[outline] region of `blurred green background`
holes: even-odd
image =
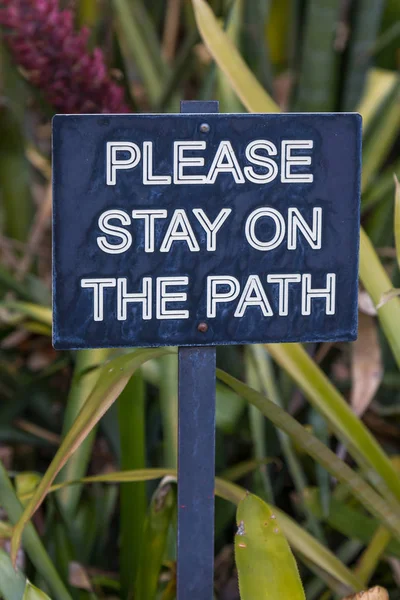
[[[0,0],[0,201],[0,597],[10,600],[51,598],[65,600],[116,598],[143,600],[174,600],[176,577],[176,547],[177,355],[158,350],[54,352],[51,340],[51,117],[57,112],[178,112],[180,99],[219,99],[221,112],[324,111],[359,111],[363,117],[362,229],[360,255],[359,338],[355,343],[220,347],[218,351],[215,552],[215,600],[293,600],[304,597],[300,582],[290,583],[295,568],[289,548],[260,538],[258,523],[271,509],[255,500],[242,501],[245,488],[272,506],[296,559],[307,600],[338,598],[377,585],[387,589],[391,599],[400,599],[400,299],[400,193],[393,176],[400,176],[400,0],[124,0]],[[236,506],[240,501],[238,515],[252,523],[247,537],[258,551],[235,563]],[[13,570],[9,549],[20,568]]]

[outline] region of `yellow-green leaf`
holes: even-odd
[[[41,590],[33,585],[28,581],[27,580],[23,598],[22,600],[51,600],[47,594],[46,594]]]
[[[249,494],[239,502],[237,513],[237,524],[238,528],[235,538],[235,556],[239,579],[240,596],[242,600],[276,600],[285,598],[292,600],[305,600],[305,597],[297,566],[276,514],[268,505],[255,495]]]
[[[135,587],[135,592],[134,597],[143,600],[153,600],[156,596],[159,576],[165,551],[169,529],[173,513],[176,503],[175,486],[172,486],[170,482],[166,481],[161,483],[155,492],[152,499],[144,526],[143,539],[142,543]]]
[[[400,296],[400,288],[395,288],[389,290],[382,295],[380,300],[377,306],[376,305],[376,309],[380,309],[382,307],[388,302],[391,300]]]
[[[345,484],[349,491],[373,514],[392,531],[396,538],[400,540],[400,514],[397,508],[393,506],[376,492],[360,475],[340,459],[326,446],[308,431],[284,410],[266,398],[260,393],[223,371],[217,368],[217,377],[255,406],[276,426],[293,438],[309,455],[326,469],[332,475]]]
[[[14,565],[23,532],[25,526],[44,499],[55,477],[73,453],[87,436],[95,425],[116,399],[124,388],[135,370],[148,360],[165,354],[168,350],[159,348],[153,349],[139,350],[129,354],[118,357],[101,367],[99,377],[94,388],[66,436],[25,510],[15,527],[11,545],[11,557]]]
[[[283,530],[290,544],[296,551],[329,574],[338,581],[355,590],[362,590],[362,584],[352,572],[325,546],[278,508],[273,508],[278,516]],[[115,472],[82,478],[78,481],[67,481],[53,485],[48,489],[49,493],[65,487],[81,484],[98,483],[116,483],[148,481],[169,476],[176,481],[176,471],[172,469],[161,469],[152,468],[148,469]],[[216,477],[215,484],[215,490],[216,494],[227,501],[237,505],[246,496],[246,490],[230,481]]]
[[[333,386],[326,376],[300,344],[268,344],[268,350],[276,362],[288,372],[304,392],[308,399],[328,420],[331,426],[340,439],[348,446],[351,453],[361,466],[369,463],[379,476],[381,481],[380,485],[390,489],[396,499],[400,499],[400,480],[392,463],[379,444],[366,427],[353,412],[337,389]]]
[[[395,186],[395,211],[394,228],[395,244],[396,250],[397,262],[400,268],[400,184],[395,174],[394,176]]]
[[[25,585],[25,578],[21,571],[14,569],[9,556],[1,547],[0,549],[0,596],[6,600],[21,600]]]
[[[52,325],[52,312],[50,308],[37,304],[19,301],[6,301],[1,303],[1,306],[19,313],[51,327]]]
[[[235,46],[220,26],[209,5],[203,0],[193,0],[193,5],[197,24],[201,35],[210,52],[218,65],[223,71],[227,77],[236,93],[240,99],[250,112],[279,112],[279,108],[248,68],[246,64]]]

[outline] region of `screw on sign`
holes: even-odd
[[[53,264],[53,345],[59,349],[110,347],[179,346],[178,599],[211,600],[213,587],[213,560],[215,409],[215,346],[229,344],[352,340],[356,338],[361,134],[361,120],[358,114],[219,114],[217,102],[183,102],[180,115],[56,115],[53,126],[54,205]]]

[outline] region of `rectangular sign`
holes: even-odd
[[[57,349],[178,345],[199,345],[350,340],[356,338],[361,144],[361,117],[356,114],[172,114],[166,115],[58,115],[53,120],[53,279],[54,345]]]

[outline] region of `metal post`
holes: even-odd
[[[213,596],[214,561],[214,489],[215,467],[215,417],[216,349],[212,347],[181,347],[178,355],[179,367],[178,416],[178,525],[177,548],[177,600],[212,600]],[[181,105],[181,113],[209,113],[218,112],[218,102],[183,101]]]

